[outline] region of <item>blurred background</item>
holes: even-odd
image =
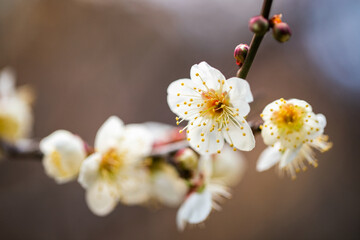
[[[296,181],[279,177],[273,169],[260,174],[255,171],[255,162],[265,146],[257,135],[257,146],[254,151],[245,154],[249,167],[242,181],[233,191],[233,198],[225,203],[221,212],[214,212],[205,223],[205,227],[187,229],[184,233],[177,233],[175,221],[176,209],[167,208],[155,210],[142,207],[119,206],[106,218],[95,217],[85,205],[84,191],[76,182],[59,186],[46,176],[40,162],[31,161],[2,162],[0,166],[0,239],[252,239],[358,239],[360,232],[359,144],[360,98],[360,33],[358,29],[360,2],[356,0],[337,1],[333,0],[303,1],[274,0],[271,14],[283,13],[284,19],[292,28],[293,36],[289,42],[280,45],[268,33],[260,48],[248,77],[255,99],[249,119],[256,119],[266,104],[281,97],[304,99],[312,105],[315,112],[326,115],[328,123],[326,131],[335,147],[325,154],[318,154],[319,167],[299,174]],[[249,43],[252,35],[247,28],[249,18],[259,14],[262,0],[79,0],[0,0],[0,68],[11,65],[16,71],[19,85],[30,84],[36,91],[34,138],[41,139],[60,127],[82,135],[91,144],[99,126],[111,115],[118,115],[127,123],[153,121],[175,124],[174,116],[166,104],[166,90],[169,83],[180,78],[189,77],[190,66],[204,60],[224,73],[226,77],[234,76],[237,69],[232,53],[238,43]]]

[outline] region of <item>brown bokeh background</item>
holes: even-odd
[[[248,77],[255,99],[249,119],[256,118],[266,104],[280,97],[305,99],[312,105],[315,112],[325,114],[328,121],[326,132],[334,143],[333,150],[319,156],[319,167],[299,174],[297,181],[278,177],[274,169],[261,173],[255,172],[256,159],[264,148],[261,137],[257,137],[256,150],[245,154],[249,167],[242,181],[233,191],[233,198],[225,202],[221,212],[214,212],[206,222],[204,228],[189,228],[183,233],[177,233],[175,221],[176,209],[152,209],[119,205],[114,212],[104,218],[94,216],[86,207],[83,189],[75,182],[59,186],[45,174],[39,161],[3,161],[0,166],[0,239],[240,239],[358,239],[360,233],[359,148],[360,93],[359,89],[360,79],[353,67],[350,72],[345,66],[360,66],[360,59],[347,57],[352,55],[333,54],[332,48],[342,49],[353,36],[356,27],[341,32],[342,42],[337,41],[342,25],[328,25],[331,18],[339,22],[347,17],[345,9],[357,14],[360,10],[356,1],[344,1],[341,8],[337,6],[337,1],[296,1],[274,0],[272,14],[284,12],[284,19],[292,26],[293,38],[285,44],[279,44],[268,34],[261,47]],[[36,91],[34,138],[39,139],[60,128],[67,129],[92,142],[98,128],[106,118],[113,114],[120,116],[126,123],[150,121],[157,121],[174,124],[174,116],[166,104],[166,88],[171,81],[189,76],[190,66],[203,60],[222,71],[228,77],[235,75],[237,69],[232,54],[236,44],[250,42],[251,34],[247,28],[247,19],[259,13],[262,0],[192,1],[139,0],[133,1],[105,0],[0,0],[0,67],[11,65],[17,72],[18,84],[30,84]],[[360,53],[356,44],[350,53]]]

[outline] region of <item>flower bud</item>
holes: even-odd
[[[273,35],[276,40],[280,42],[285,42],[289,40],[291,36],[291,32],[290,28],[287,23],[282,22],[274,25],[273,30]]]
[[[84,143],[81,138],[65,130],[58,130],[46,137],[40,141],[40,151],[44,154],[43,163],[46,172],[49,177],[54,178],[56,182],[60,184],[68,182],[76,178],[79,172],[81,164],[86,157],[86,151],[84,145]]]
[[[237,45],[234,51],[234,58],[236,59],[236,63],[240,68],[244,62],[248,52],[249,48],[250,47],[246,44],[240,44],[238,45]]]
[[[256,17],[251,18],[249,22],[249,28],[253,33],[262,35],[266,33],[268,31],[269,27],[269,23],[267,19],[266,19],[262,16],[254,16]]]
[[[175,155],[175,158],[176,162],[177,162],[186,169],[193,170],[197,168],[198,160],[198,156],[194,151],[189,148],[179,150]]]

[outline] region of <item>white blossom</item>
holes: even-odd
[[[170,84],[167,91],[168,95],[167,100],[170,108],[177,116],[177,124],[183,121],[188,121],[188,125],[183,130],[187,131],[187,139],[192,147],[201,154],[205,154],[220,153],[225,140],[229,143],[231,147],[246,151],[252,150],[255,145],[255,140],[252,131],[244,117],[249,113],[250,109],[249,103],[253,100],[249,85],[245,80],[234,77],[226,80],[222,73],[204,62],[192,66],[190,73],[192,79],[180,79]]]
[[[205,155],[201,157],[199,164],[199,170],[198,174],[194,180],[195,185],[193,190],[188,195],[186,199],[179,209],[177,215],[176,222],[177,220],[177,226],[180,231],[184,230],[187,224],[198,224],[206,220],[213,209],[217,210],[221,210],[220,203],[226,198],[230,198],[231,196],[228,187],[237,183],[240,179],[245,169],[245,165],[241,154],[232,150],[231,148],[225,147],[223,153],[212,156]]]
[[[29,89],[24,87],[19,89],[15,89],[15,74],[10,68],[6,68],[0,72],[0,138],[12,142],[22,139],[27,138],[31,131],[33,119],[30,103],[32,97]]]
[[[152,175],[152,195],[156,200],[165,205],[171,207],[175,207],[179,205],[183,201],[188,190],[188,187],[184,179],[180,178],[178,172],[171,166],[167,164],[162,164]]]
[[[323,152],[331,148],[332,144],[327,141],[328,137],[323,134],[326,123],[326,119],[324,115],[320,114],[316,114],[312,111],[312,107],[306,102],[298,99],[291,99],[287,101],[283,99],[279,99],[266,106],[261,116],[264,121],[262,128],[262,136],[264,141],[269,147],[261,154],[257,163],[257,170],[262,171],[266,170],[278,163],[280,172],[285,172],[294,179],[296,178],[296,172],[303,168],[304,172],[307,168],[304,162],[306,161],[315,167],[318,165],[314,157],[313,147]]]
[[[148,174],[145,169],[141,165],[143,158],[150,153],[152,145],[152,138],[148,131],[139,124],[132,124],[125,126],[118,117],[112,116],[101,126],[97,133],[95,140],[95,153],[89,156],[83,163],[80,170],[79,182],[86,190],[86,200],[89,207],[92,212],[97,215],[102,216],[109,214],[115,207],[119,200],[125,204],[139,204],[145,202],[149,197],[149,191],[147,182],[149,181]]]
[[[72,180],[77,177],[79,172],[82,161],[86,158],[86,152],[85,148],[84,143],[79,137],[65,130],[58,130],[41,140],[40,145],[40,149],[44,155],[42,163],[48,176],[54,178],[57,183],[64,183]]]

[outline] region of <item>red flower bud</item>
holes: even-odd
[[[262,16],[254,16],[256,17],[251,18],[249,22],[249,28],[253,33],[262,35],[266,33],[268,31],[269,27],[269,23],[267,19],[266,19]]]
[[[249,49],[249,46],[246,44],[240,44],[235,48],[234,53],[234,58],[236,59],[236,63],[240,68],[244,62]]]
[[[285,42],[289,40],[291,36],[291,32],[290,28],[287,23],[281,22],[282,23],[278,23],[273,26],[273,36],[277,41],[281,42]]]

